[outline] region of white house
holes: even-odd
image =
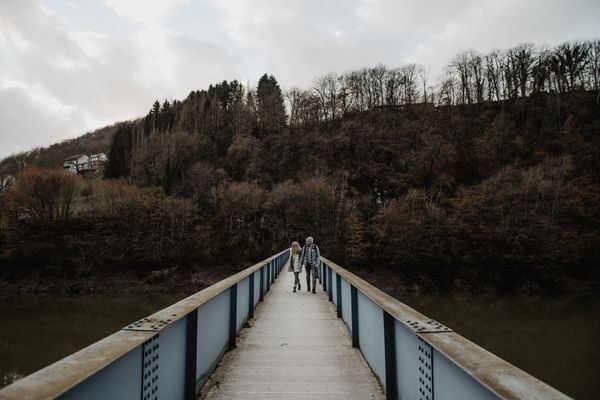
[[[64,169],[68,169],[70,173],[71,172],[76,174],[78,171],[82,170],[83,165],[87,164],[89,160],[89,156],[84,154],[80,154],[75,156],[70,157],[64,160],[63,167]]]
[[[1,192],[16,181],[14,176],[9,174],[0,178],[0,192]]]
[[[97,154],[93,154],[89,156],[84,154],[77,155],[69,158],[65,159],[63,164],[63,168],[66,169],[75,174],[80,173],[97,172],[103,168],[104,164],[109,160],[105,153],[99,153]]]
[[[105,153],[100,153],[96,154],[92,154],[89,158],[87,166],[88,167],[87,169],[93,170],[95,171],[101,168],[108,160],[108,158]]]

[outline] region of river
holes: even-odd
[[[0,298],[0,387],[4,386],[18,377],[27,375],[115,332],[129,323],[144,317],[173,303],[180,299],[174,296],[152,296],[138,294],[129,296],[103,296],[71,297],[62,295],[50,296],[25,296]]]
[[[535,298],[443,295],[437,294],[413,296],[400,299],[426,315],[443,323],[474,342],[569,395],[578,399],[595,399],[600,391],[600,369],[597,363],[600,358],[600,299]],[[16,377],[29,374],[94,342],[118,330],[129,323],[179,300],[178,296],[160,296],[132,295],[128,297],[101,296],[81,297],[55,296],[24,296],[2,299],[0,303],[0,388]]]
[[[435,319],[484,348],[556,388],[566,394],[577,399],[597,399],[600,392],[600,309],[600,298],[533,298],[514,296],[470,296],[437,294],[408,297],[401,300],[431,318]]]

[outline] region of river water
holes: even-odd
[[[510,297],[439,295],[441,294],[410,297],[401,300],[430,317],[435,319],[483,347],[571,396],[580,399],[596,399],[600,390],[600,300],[587,298],[537,299]],[[20,376],[27,375],[88,345],[118,330],[129,323],[148,315],[178,300],[179,296],[160,296],[132,295],[127,297],[102,296],[82,297],[55,296],[51,297],[25,296],[0,299],[0,387]]]
[[[511,296],[500,297],[494,296],[468,296],[435,294],[404,298],[401,300],[429,317],[437,320],[482,347],[556,388],[566,394],[577,399],[599,399],[600,389],[600,298],[531,298]]]
[[[174,296],[152,296],[137,294],[129,296],[102,296],[96,295],[87,297],[51,296],[23,296],[6,298],[0,298],[0,388],[17,378],[31,373],[87,346],[117,331],[129,323],[151,314],[179,300]]]

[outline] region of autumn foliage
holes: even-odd
[[[467,281],[505,289],[532,282],[547,289],[568,289],[571,277],[587,282],[600,282],[600,236],[597,229],[600,218],[600,111],[598,85],[598,42],[566,44],[547,53],[527,45],[483,56],[472,52],[459,53],[449,64],[446,78],[433,90],[429,90],[423,70],[414,65],[391,68],[380,66],[320,77],[310,90],[292,89],[285,93],[289,115],[285,122],[284,98],[274,77],[265,75],[256,90],[234,81],[211,85],[208,90],[191,92],[184,101],[156,102],[146,117],[115,125],[105,178],[80,182],[60,171],[26,169],[18,175],[14,186],[2,192],[3,243],[0,263],[78,268],[84,259],[87,268],[137,270],[179,268],[200,271],[207,265],[242,266],[285,248],[291,241],[313,236],[324,254],[351,267],[373,269],[413,283],[448,288]],[[587,58],[571,59],[584,50]],[[45,243],[41,251],[34,243]]]
[[[78,180],[76,176],[66,171],[59,169],[27,168],[18,174],[14,184],[5,190],[2,200],[6,215],[14,219],[27,218],[36,221],[64,221],[69,219],[73,211],[73,206],[76,199],[78,187]]]

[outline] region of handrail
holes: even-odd
[[[450,329],[429,318],[370,284],[327,258],[322,257],[322,276],[328,268],[369,299],[395,320],[454,364],[471,377],[497,396],[507,399],[521,399],[525,398],[544,399],[569,399],[569,397],[543,382],[454,332]],[[331,295],[333,285],[331,281],[324,285],[330,294],[330,299],[338,303]],[[431,360],[431,375],[435,375]],[[393,340],[385,335],[387,340]],[[379,375],[380,380],[385,379]],[[338,291],[340,286],[338,282]]]
[[[119,331],[103,339],[32,374],[27,376],[0,390],[0,400],[9,400],[26,399],[31,400],[54,399],[63,395],[92,376],[123,357],[134,349],[139,348],[168,328],[174,325],[182,319],[186,319],[186,325],[190,325],[187,320],[192,313],[197,311],[201,306],[236,286],[240,282],[260,271],[262,276],[268,265],[272,278],[265,277],[263,282],[268,290],[271,279],[275,279],[285,260],[287,249],[264,260],[147,317],[128,325]],[[233,331],[233,339],[235,342],[235,309],[234,312]]]

